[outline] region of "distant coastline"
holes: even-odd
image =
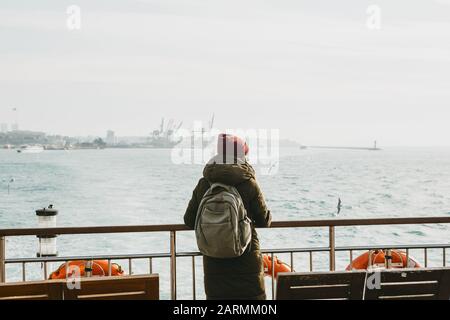
[[[103,149],[109,148],[120,149],[170,149],[182,141],[171,141],[160,137],[148,136],[140,136],[116,137],[112,131],[108,131],[105,137],[94,136],[74,137],[59,135],[51,135],[44,132],[23,130],[13,130],[15,131],[0,132],[0,148],[7,149],[17,149],[26,146],[41,146],[46,150],[52,151],[65,150],[70,150]],[[283,148],[299,148],[303,145],[295,141],[287,139],[280,139],[279,146]]]

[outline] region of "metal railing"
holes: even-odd
[[[128,260],[129,274],[132,274],[132,261],[136,259],[146,259],[149,263],[149,273],[153,273],[153,259],[170,259],[170,285],[171,299],[177,300],[177,258],[192,258],[192,287],[193,299],[196,299],[196,263],[195,258],[202,255],[198,252],[177,252],[176,239],[177,232],[189,231],[189,227],[179,225],[157,225],[123,226],[77,227],[37,228],[11,229],[0,229],[0,283],[6,282],[6,264],[22,264],[22,280],[26,282],[26,265],[30,263],[43,263],[44,269],[44,278],[47,278],[47,263],[54,262],[66,262],[76,260],[107,260],[109,265],[108,275],[111,275],[112,260]],[[170,232],[170,249],[168,253],[137,254],[131,255],[111,255],[56,257],[22,258],[6,259],[6,237],[33,236],[44,236],[49,234],[62,235],[101,234],[134,233],[151,233],[154,232]],[[270,228],[305,228],[328,227],[329,247],[297,248],[262,250],[263,253],[271,255],[272,259],[272,269],[274,273],[274,254],[290,254],[290,265],[294,270],[294,254],[305,253],[309,255],[309,270],[314,271],[313,260],[313,253],[321,252],[329,254],[329,271],[336,271],[336,252],[348,252],[350,263],[353,259],[353,252],[358,251],[364,251],[372,249],[404,249],[409,260],[409,250],[424,250],[425,268],[428,264],[428,250],[435,249],[442,249],[442,266],[446,266],[446,250],[450,247],[450,243],[440,244],[354,246],[336,247],[336,227],[364,226],[445,224],[450,223],[450,217],[390,218],[366,219],[339,219],[319,220],[285,221],[273,222]],[[272,275],[272,298],[275,298],[275,279]]]

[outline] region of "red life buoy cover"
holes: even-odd
[[[61,265],[58,269],[51,274],[49,278],[51,280],[61,279],[65,279],[73,275],[76,271],[72,267],[77,267],[80,273],[79,276],[84,277],[86,276],[86,267],[89,261],[81,260],[75,261],[70,261]],[[109,264],[108,260],[92,260],[92,276],[109,276]],[[111,276],[121,276],[124,272],[119,264],[111,263]],[[67,275],[67,267],[70,269],[71,274]]]
[[[347,271],[356,270],[366,270],[371,267],[380,267],[382,268],[387,266],[390,259],[390,267],[395,269],[396,268],[421,268],[420,264],[416,260],[410,256],[409,260],[406,253],[402,251],[393,249],[394,250],[390,250],[391,256],[387,256],[387,250],[375,250],[369,251],[361,255],[352,261],[352,262],[346,269]]]
[[[278,273],[287,272],[291,272],[293,271],[291,267],[277,258],[278,257],[274,257],[274,267],[275,273],[274,271],[275,278],[277,277]],[[263,255],[264,267],[265,275],[271,277],[273,273],[272,270],[272,260],[270,255]]]

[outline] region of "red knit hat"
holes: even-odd
[[[249,151],[249,147],[245,141],[237,136],[232,135],[223,133],[218,135],[218,140],[217,151],[219,155],[230,154],[228,155],[233,155],[238,158],[240,158],[247,155]]]

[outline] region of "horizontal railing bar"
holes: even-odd
[[[196,257],[203,256],[202,253],[198,252],[177,252],[176,255],[177,258],[190,257],[194,257],[192,256]]]
[[[351,250],[358,251],[362,251],[372,249],[381,249],[379,250],[388,249],[435,249],[450,248],[450,243],[448,244],[431,244],[409,245],[399,244],[385,245],[362,246],[354,246],[336,247],[336,251],[347,251]]]
[[[53,234],[57,235],[80,234],[127,233],[161,232],[176,231],[186,231],[191,229],[186,226],[181,224],[170,224],[166,225],[140,225],[118,226],[103,226],[81,227],[67,227],[45,228],[0,229],[0,236],[28,236]],[[393,225],[424,224],[429,224],[450,223],[450,216],[444,217],[420,217],[398,218],[353,219],[332,219],[289,221],[280,221],[272,223],[271,228],[292,228],[315,227],[346,226]]]
[[[400,249],[404,248],[413,249],[435,249],[450,248],[450,243],[448,244],[428,244],[412,245],[395,245],[397,244],[389,245],[383,245],[361,246],[343,246],[334,248],[337,251],[361,251],[375,249],[381,249],[379,250],[388,249],[394,249],[398,248]],[[293,252],[296,253],[319,252],[329,252],[331,248],[327,247],[312,247],[310,248],[294,248],[272,249],[264,249],[260,251],[263,253],[289,253]]]
[[[25,262],[26,263],[54,262],[60,262],[80,260],[122,260],[133,259],[140,260],[138,259],[159,258],[169,258],[171,254],[167,253],[156,253],[152,254],[120,255],[101,255],[95,256],[91,255],[87,256],[78,256],[56,257],[47,257],[25,258],[18,258],[6,259],[5,262],[7,264],[13,264]]]
[[[14,258],[5,260],[5,264],[31,263],[48,262],[60,262],[78,260],[119,260],[136,259],[161,258],[170,258],[170,253],[157,253],[153,254],[126,254],[120,255],[78,256],[56,257],[24,258]],[[335,250],[340,252],[344,251],[364,251],[372,249],[391,249],[395,248],[404,249],[437,249],[450,248],[450,244],[425,244],[415,245],[393,244],[391,245],[354,246],[346,246],[336,247]],[[309,248],[292,248],[270,249],[264,249],[260,251],[264,254],[272,253],[277,254],[298,253],[321,252],[330,252],[330,247],[311,247]],[[177,258],[190,257],[198,257],[203,255],[199,252],[193,251],[191,252],[177,252]]]
[[[337,227],[342,226],[355,226],[386,225],[431,224],[437,224],[441,223],[443,224],[450,223],[450,216],[446,216],[444,217],[419,217],[397,218],[381,218],[359,219],[339,219],[317,220],[284,221],[274,222],[272,223],[271,228],[285,228],[308,227],[328,227],[333,226]]]
[[[142,225],[138,226],[130,225],[128,226],[103,226],[81,227],[67,227],[45,228],[34,228],[12,229],[0,229],[0,236],[9,236],[7,237],[20,236],[49,235],[49,234],[56,235],[65,235],[88,234],[125,233],[134,233],[157,232],[180,231],[185,231],[190,229],[183,225]]]
[[[283,254],[294,252],[295,253],[299,253],[312,252],[310,251],[317,252],[329,252],[331,248],[327,247],[316,247],[312,248],[292,248],[272,249],[264,249],[260,251],[264,254],[274,253]]]
[[[261,253],[265,254],[274,253],[282,254],[280,253],[292,253],[290,252],[299,253],[308,252],[312,251],[317,252],[326,252],[330,251],[330,247],[316,247],[312,248],[293,248],[271,249],[263,249],[262,248]],[[203,255],[199,252],[177,252],[177,257],[188,257],[197,256],[201,256]]]
[[[315,247],[313,248],[293,248],[271,249],[263,249],[260,251],[264,254],[273,253],[289,253],[294,252],[299,253],[312,251],[319,252],[326,252],[330,250],[329,247]],[[197,256],[201,256],[203,255],[199,252],[177,252],[177,257],[188,257]]]

